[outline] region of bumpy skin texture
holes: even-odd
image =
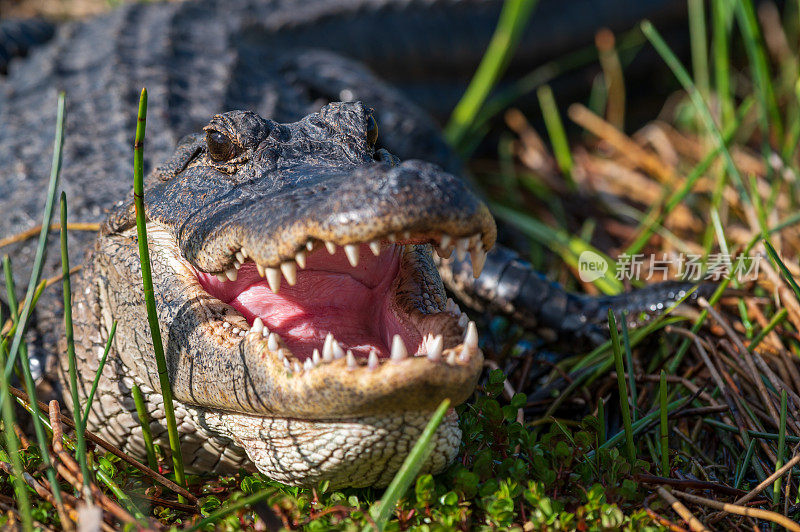
[[[335,100],[360,100],[374,109],[381,132],[379,144],[401,159],[420,158],[457,173],[461,165],[426,114],[355,61],[330,52],[308,49],[316,43],[358,59],[399,82],[403,90],[442,114],[442,102],[459,93],[492,32],[500,1],[408,3],[404,0],[370,0],[260,3],[238,0],[127,6],[97,20],[61,26],[52,42],[11,65],[0,89],[0,235],[14,234],[37,223],[48,173],[57,88],[68,92],[68,118],[62,186],[69,198],[72,221],[101,221],[112,202],[129,197],[131,140],[139,87],[148,86],[151,112],[148,117],[147,160],[164,166],[148,182],[148,213],[153,223],[151,239],[174,239],[195,268],[216,272],[231,263],[231,245],[252,238],[265,263],[299,243],[293,237],[310,234],[344,243],[350,236],[361,242],[357,224],[327,224],[326,214],[354,211],[353,197],[369,198],[370,188],[354,186],[349,204],[309,202],[290,220],[276,207],[256,225],[260,211],[240,202],[232,212],[214,212],[189,224],[186,208],[200,196],[180,184],[198,170],[187,162],[198,154],[199,136],[175,147],[185,134],[198,134],[214,113],[235,109],[254,109],[274,122],[252,118],[251,138],[267,130],[295,136],[304,126],[274,125],[299,119]],[[202,330],[196,309],[213,316],[224,310],[189,298],[184,285],[177,283],[171,248],[154,255],[162,333],[168,344],[180,432],[190,470],[224,469],[254,462],[274,477],[303,485],[327,478],[341,485],[385,484],[442,393],[462,401],[472,390],[480,363],[477,356],[442,380],[420,360],[408,360],[412,372],[391,369],[383,388],[360,385],[369,400],[354,401],[344,392],[333,402],[312,394],[320,385],[288,387],[279,394],[268,392],[270,383],[286,381],[271,366],[215,356],[211,331]],[[141,433],[129,390],[137,382],[146,394],[155,438],[165,442],[162,411],[142,312],[129,207],[124,201],[114,209],[100,239],[88,256],[75,292],[76,334],[81,365],[81,398],[85,397],[113,319],[121,321],[116,346],[104,370],[89,425],[126,450],[142,455]],[[453,188],[448,207],[423,202],[433,196],[413,185],[418,201],[384,213],[382,230],[406,229],[424,233],[430,227],[456,235],[478,200],[463,202],[468,193],[427,163],[405,162],[392,170],[370,161],[346,133],[334,143],[341,149],[334,158],[362,168],[347,174],[346,183],[358,185],[375,179],[421,176]],[[538,53],[565,36],[581,34],[575,21],[584,20],[588,39],[600,18],[565,14],[562,3],[544,1],[522,46],[523,63],[543,59]],[[503,311],[554,317],[566,295],[554,286],[546,299],[532,297],[538,286],[526,270],[527,281],[517,283],[509,276],[490,290],[519,293]],[[60,296],[56,289],[42,297],[35,319],[33,354],[52,354],[61,325]],[[428,470],[439,470],[456,452],[459,434],[452,415],[439,431]],[[632,2],[608,0],[597,14],[621,13],[635,21],[642,6],[669,11],[673,1]],[[447,280],[468,299],[482,288],[456,278],[470,263],[454,259],[442,265]],[[429,313],[445,311],[443,287],[426,275],[427,297],[410,303]],[[282,159],[316,169],[327,162],[296,146],[285,150]],[[287,169],[266,157],[249,166],[247,180]],[[75,232],[71,237],[72,263],[80,263],[94,236]],[[12,248],[20,281],[27,277],[33,245]],[[487,264],[509,271],[516,254],[489,255]],[[232,184],[216,174],[216,193],[242,191],[241,182]],[[256,384],[240,386],[250,367],[260,368]],[[44,275],[59,272],[58,253],[51,253]],[[457,342],[458,331],[440,327],[449,343]],[[551,331],[575,331],[553,317]],[[279,190],[263,185],[257,193],[274,198]],[[483,243],[488,249],[495,237],[484,226]],[[339,116],[330,123],[353,126],[354,120]],[[429,258],[414,264],[432,271]],[[423,206],[435,215],[422,221]],[[596,3],[586,0],[583,9],[597,9]]]

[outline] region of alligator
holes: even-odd
[[[154,164],[145,184],[145,208],[159,318],[184,456],[191,472],[255,467],[280,482],[308,486],[327,479],[334,486],[387,485],[442,398],[458,404],[470,397],[484,365],[476,326],[449,296],[444,285],[471,305],[505,313],[550,337],[600,339],[606,309],[648,309],[683,296],[686,285],[661,285],[617,297],[599,299],[568,293],[536,272],[512,250],[496,245],[496,227],[487,207],[462,176],[462,163],[442,138],[432,118],[404,94],[349,57],[372,53],[396,75],[400,58],[383,56],[400,37],[421,35],[411,22],[439,20],[424,11],[452,16],[427,37],[447,39],[460,16],[483,30],[481,39],[464,39],[468,46],[484,45],[494,21],[469,18],[499,8],[499,2],[424,2],[414,6],[402,31],[390,36],[381,25],[402,21],[408,2],[383,0],[320,1],[303,5],[238,1],[129,5],[94,20],[61,25],[48,43],[31,49],[27,58],[11,62],[0,93],[0,235],[12,234],[36,224],[48,171],[43,162],[50,151],[57,88],[68,93],[68,121],[61,183],[69,198],[71,220],[104,220],[99,235],[71,234],[72,261],[83,260],[73,299],[80,399],[85,400],[114,320],[118,325],[87,427],[129,453],[144,456],[142,431],[131,394],[134,383],[143,390],[155,440],[166,443],[163,405],[144,308],[130,180],[131,142],[139,87],[146,86],[150,95],[146,155]],[[30,336],[33,353],[57,353],[61,315],[56,290],[40,300]],[[437,432],[424,471],[440,472],[456,455],[460,440],[457,416],[451,409]],[[403,63],[411,71],[437,65],[440,49],[422,46]],[[338,38],[325,50],[305,48],[296,38],[321,27]],[[30,243],[12,249],[20,278],[29,272]],[[55,371],[66,384],[64,356],[55,358]],[[51,253],[46,268],[58,272],[58,257]]]

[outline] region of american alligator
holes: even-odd
[[[148,177],[145,198],[158,308],[184,452],[191,471],[223,470],[253,464],[273,479],[305,486],[326,478],[337,486],[386,485],[435,407],[444,396],[459,404],[471,394],[482,367],[476,327],[447,295],[436,265],[451,289],[474,305],[489,305],[551,335],[597,338],[599,322],[608,306],[641,308],[677,297],[683,287],[666,286],[603,301],[570,294],[537,274],[511,250],[495,246],[495,225],[486,207],[465,182],[455,178],[462,166],[424,111],[357,62],[330,52],[297,47],[297,37],[322,26],[338,37],[329,47],[358,56],[373,52],[397,74],[398,65],[385,58],[393,39],[380,24],[402,19],[407,1],[354,0],[338,2],[252,4],[244,1],[130,5],[96,20],[60,26],[53,40],[11,66],[0,93],[0,234],[11,234],[37,223],[54,121],[56,88],[67,90],[69,103],[62,185],[70,200],[72,220],[106,219],[93,245],[87,235],[71,235],[73,261],[86,256],[73,298],[82,400],[86,396],[113,319],[120,323],[89,420],[89,428],[131,453],[145,453],[131,391],[134,382],[145,392],[155,438],[164,443],[163,409],[143,306],[129,183],[135,101],[142,85],[150,91],[146,158],[159,163]],[[61,327],[57,293],[39,302],[32,349],[53,353]],[[440,471],[456,454],[461,434],[452,411],[438,432],[426,470]],[[433,2],[418,4],[408,20],[426,20],[425,9],[471,20],[476,8],[497,10],[499,2]],[[437,64],[437,53],[408,56],[409,71]],[[13,249],[23,278],[31,246]],[[434,39],[452,34],[451,19],[428,35]],[[420,29],[400,25],[412,43]],[[58,272],[58,257],[50,256],[48,271]]]

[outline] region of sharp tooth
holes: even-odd
[[[309,252],[313,250],[314,244],[313,242],[309,240],[306,244],[306,248]]]
[[[236,253],[236,258],[239,263],[244,263],[245,261],[245,257],[242,251],[240,251]]]
[[[336,250],[336,246],[333,242],[325,241],[325,246],[327,250],[331,255],[335,254]]]
[[[284,358],[283,360],[283,364],[286,369],[290,371],[291,371],[291,365],[288,359]]]
[[[470,350],[467,346],[463,347],[459,356],[459,361],[464,362],[468,361],[470,357]]]
[[[239,333],[240,338],[245,336],[247,332],[245,330],[241,330]]]
[[[293,364],[293,368],[296,373],[300,373],[302,370],[301,366],[300,366],[299,362],[295,361]]]
[[[395,242],[396,240],[396,235],[393,233],[392,233],[388,235],[387,238],[390,242]]]
[[[258,272],[261,277],[265,277],[266,273],[265,267],[258,263],[256,263],[256,265]]]
[[[225,274],[223,273],[216,273],[215,275],[218,280],[222,282],[226,282],[228,280]]]
[[[357,245],[352,244],[348,244],[344,246],[344,250],[348,260],[352,267],[356,267],[358,265],[359,257],[359,249]]]
[[[322,353],[323,361],[327,362],[331,362],[333,359],[333,349],[332,344],[334,340],[332,334],[328,333],[324,341]]]
[[[380,255],[381,247],[380,242],[376,240],[374,240],[369,243],[369,247],[373,254],[373,255],[378,256]]]
[[[223,325],[223,328],[227,329],[231,327],[231,324],[228,322],[223,322],[222,327]]]
[[[317,365],[321,362],[321,358],[319,350],[316,347],[313,351],[312,357],[312,361],[314,365]]]
[[[447,358],[447,364],[452,365],[456,364],[456,355],[455,350],[451,350],[448,355]]]
[[[287,281],[290,286],[294,286],[296,283],[296,263],[292,261],[289,261],[281,263],[280,269]]]
[[[408,357],[408,355],[405,344],[400,336],[396,334],[393,337],[390,356],[393,361],[399,361],[404,359]]]
[[[476,326],[473,321],[469,321],[469,322],[465,336],[464,341],[465,346],[472,348],[477,348],[478,344],[478,334]]]
[[[335,339],[333,339],[331,343],[332,349],[332,351],[334,359],[339,359],[345,356],[345,352],[344,351]]]
[[[443,339],[442,335],[437,335],[428,345],[428,358],[433,361],[439,360],[441,357],[443,345]]]
[[[445,249],[449,247],[452,241],[452,237],[450,235],[446,234],[443,233],[441,237],[439,246],[443,249]]]
[[[368,363],[368,367],[369,369],[373,369],[377,368],[379,364],[379,360],[377,354],[375,350],[371,350],[369,354]]]
[[[474,250],[471,253],[471,257],[473,273],[474,278],[478,278],[482,272],[486,259],[487,254],[480,246],[476,246]]]
[[[300,252],[296,253],[295,260],[297,264],[300,268],[305,268],[306,264],[306,255],[305,251],[298,251]]]
[[[270,333],[269,329],[265,326],[261,332],[262,336],[265,338],[267,338],[268,337]]]
[[[235,261],[234,263],[234,267],[237,271],[238,270],[241,268],[242,264],[237,261]]]
[[[253,322],[253,324],[251,328],[251,330],[257,332],[255,333],[260,333],[263,329],[264,327],[263,322],[260,317],[256,317]]]
[[[304,363],[304,370],[308,371],[309,370],[313,369],[314,365],[315,364],[311,361],[313,360],[309,358],[310,359],[306,359]]]
[[[268,336],[268,340],[267,345],[269,350],[272,351],[277,351],[279,347],[278,336],[274,333],[270,333]]]
[[[249,256],[247,251],[245,248],[241,248],[240,252],[244,258],[248,258]],[[243,260],[240,262],[244,262]]]
[[[238,275],[238,271],[234,268],[230,268],[225,271],[225,275],[229,281],[234,281],[237,279]]]
[[[462,328],[466,327],[469,321],[468,316],[465,314],[461,314],[458,321],[458,325]]]
[[[346,361],[348,368],[356,368],[357,366],[356,360],[352,351],[348,350],[346,354]]]
[[[276,268],[268,267],[266,270],[266,276],[270,287],[273,293],[278,293],[280,287],[281,279],[281,275],[280,270]]]
[[[411,232],[409,231],[405,231],[404,230],[403,235],[404,240],[409,240],[411,237]]]
[[[443,259],[449,259],[452,255],[453,249],[448,247],[449,248],[436,248],[436,251],[439,256]]]
[[[239,334],[240,330],[238,327],[234,327],[232,330],[232,334],[237,335]]]
[[[456,254],[459,261],[463,261],[465,258],[467,250],[469,246],[469,238],[462,238],[457,241],[456,246]]]

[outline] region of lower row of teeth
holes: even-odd
[[[321,364],[329,363],[344,358],[348,368],[354,369],[360,366],[358,359],[351,350],[344,350],[330,332],[326,337],[321,350],[315,348],[311,357],[307,358],[302,364],[298,361],[291,361],[279,336],[264,325],[261,319],[257,317],[249,331],[266,339],[267,347],[270,351],[277,354],[286,369],[297,373],[310,370]],[[444,361],[450,365],[468,361],[470,357],[478,348],[478,335],[475,323],[466,319],[466,313],[460,316],[465,319],[466,330],[461,348],[443,350],[443,335],[427,334],[422,341],[426,352],[414,354],[415,358],[424,356],[433,362]],[[411,357],[400,335],[393,335],[389,360],[391,362],[399,362]],[[381,363],[377,351],[371,350],[367,359],[367,368],[376,369]],[[238,328],[233,328],[232,332],[238,336],[244,336],[249,332]],[[229,328],[231,324],[224,322],[222,327]]]
[[[470,254],[474,278],[479,276],[485,263],[486,255],[480,234],[462,238],[455,239],[443,233],[434,248],[440,257],[447,259],[455,252],[459,260],[463,261],[468,253]],[[306,250],[302,250],[296,253],[294,260],[282,262],[279,267],[266,267],[256,263],[259,275],[266,278],[271,289],[274,293],[278,292],[283,277],[291,287],[296,284],[297,267],[305,268],[306,262]],[[238,271],[248,258],[249,254],[244,247],[235,253],[234,266],[215,276],[221,281],[235,281],[238,277]],[[351,266],[356,267],[359,261],[359,244],[347,244],[343,246],[345,254]],[[374,255],[379,257],[381,250],[381,244],[379,240],[369,241],[368,245]],[[336,244],[325,240],[324,245],[330,254],[336,254]],[[315,247],[313,241],[309,241],[306,246],[309,252]],[[392,234],[386,238],[392,242],[396,241],[396,236]],[[410,233],[403,233],[405,240],[411,237]]]

